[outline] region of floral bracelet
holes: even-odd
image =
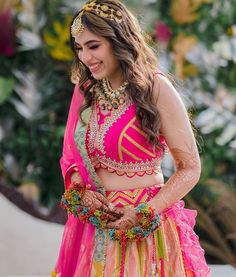
[[[79,218],[82,222],[86,223],[90,223],[94,225],[95,227],[100,228],[106,228],[107,223],[109,218],[108,214],[107,214],[100,210],[87,208],[81,205],[81,199],[86,189],[88,189],[91,187],[88,185],[83,187],[79,186],[75,186],[65,191],[65,192],[62,197],[61,202],[60,204],[62,208],[66,209],[69,213],[74,215],[74,216]]]
[[[135,207],[136,214],[138,218],[139,224],[139,226],[136,226],[131,228],[127,230],[122,230],[110,229],[109,232],[110,239],[114,240],[118,240],[121,244],[125,243],[129,241],[140,240],[150,235],[153,231],[159,227],[160,223],[160,217],[157,212],[146,203],[141,203]]]

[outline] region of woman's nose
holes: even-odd
[[[79,58],[84,64],[88,64],[91,59],[92,56],[91,55],[90,51],[89,51],[85,49],[83,49],[80,54],[79,57]]]

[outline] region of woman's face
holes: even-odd
[[[75,38],[76,47],[79,59],[88,67],[92,74],[95,79],[99,80],[104,78],[108,78],[110,80],[114,79],[121,74],[121,70],[118,62],[113,53],[112,46],[110,42],[106,38],[97,35],[91,32],[85,28],[82,33]]]

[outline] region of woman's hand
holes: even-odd
[[[113,221],[118,219],[121,217],[122,213],[121,211],[116,210],[116,208],[110,206],[109,202],[108,201],[101,193],[94,191],[90,190],[86,190],[83,195],[81,199],[81,205],[88,208],[93,209],[101,210],[109,215],[109,220]]]
[[[113,209],[116,213],[120,213],[121,217],[115,221],[111,222],[110,222],[107,224],[107,228],[112,229],[112,228],[120,230],[124,230],[129,229],[135,226],[137,226],[139,225],[138,218],[135,211],[133,207],[125,207],[119,208],[117,207]]]
[[[108,207],[109,204],[107,200],[102,194],[95,191],[89,190],[85,190],[81,199],[81,205],[85,207],[87,207],[91,209],[98,209],[104,211],[108,211],[109,208]]]

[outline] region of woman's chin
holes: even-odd
[[[102,70],[98,72],[91,72],[94,79],[99,80],[106,78],[106,72],[103,70]]]

